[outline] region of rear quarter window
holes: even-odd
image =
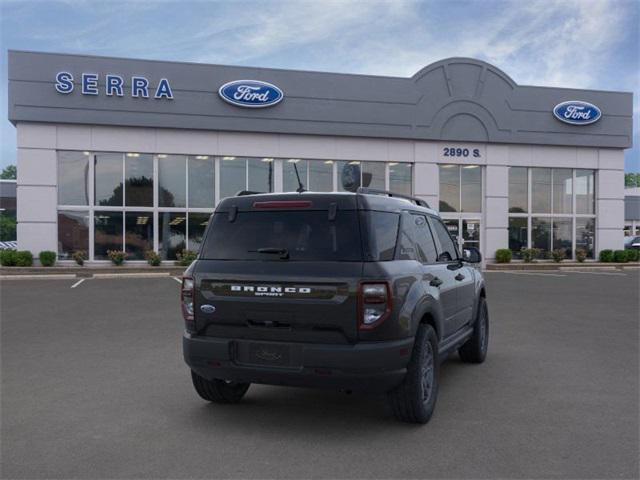
[[[362,224],[365,225],[365,235],[366,243],[365,247],[367,252],[366,259],[370,261],[389,261],[394,259],[397,240],[398,236],[399,218],[399,214],[391,212],[369,211],[361,211],[362,219]]]

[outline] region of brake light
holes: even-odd
[[[389,284],[385,282],[373,282],[369,283],[363,283],[359,285],[358,300],[358,326],[360,330],[368,330],[376,327],[389,317],[392,309],[392,299],[391,290]]]
[[[312,206],[312,201],[297,200],[292,201],[262,201],[253,203],[253,207],[257,209],[263,209],[286,208],[308,208]]]
[[[181,291],[181,307],[183,316],[185,323],[185,328],[189,331],[195,331],[194,312],[194,282],[192,278],[188,277],[183,277]]]

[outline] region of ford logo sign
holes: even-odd
[[[256,108],[260,108],[272,106],[280,102],[284,96],[283,92],[279,88],[272,84],[265,82],[254,80],[236,80],[222,85],[219,89],[219,94],[221,98],[227,102],[240,107]]]
[[[563,122],[574,125],[584,125],[591,124],[599,120],[602,114],[600,109],[596,106],[590,103],[582,101],[566,101],[554,106],[553,113],[557,119]]]

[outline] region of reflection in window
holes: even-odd
[[[572,213],[572,198],[573,194],[572,181],[572,169],[553,169],[553,213]]]
[[[149,207],[153,206],[153,155],[133,153],[127,153],[125,157],[125,202],[126,206],[142,206]]]
[[[153,250],[153,216],[152,212],[125,212],[125,250],[128,254],[127,260],[144,260],[145,251]]]
[[[108,260],[107,250],[123,250],[123,244],[122,226],[123,216],[122,212],[101,212],[95,212],[94,217],[95,230],[94,235],[94,258],[100,260]]]
[[[89,152],[59,151],[57,156],[58,164],[58,205],[88,205],[89,201],[88,197],[89,193],[89,160],[90,156]]]
[[[594,258],[595,238],[595,218],[576,218],[576,249],[582,249],[586,251],[588,258]]]
[[[196,213],[190,212],[188,215],[188,232],[189,230],[188,248],[194,251],[198,251],[202,242],[204,232],[210,217],[210,213]]]
[[[272,158],[264,158],[260,159],[247,159],[248,175],[248,190],[259,192],[271,192],[273,189],[273,177],[274,163]]]
[[[333,191],[333,161],[329,160],[325,161],[312,161],[308,161],[309,178],[307,187],[310,191],[323,192],[329,192]]]
[[[461,167],[461,212],[482,212],[482,171],[479,165],[466,165]]]
[[[361,186],[361,162],[357,161],[337,161],[338,185],[338,191],[344,192],[345,191],[355,192],[357,188]]]
[[[299,187],[298,178],[296,174],[296,168],[303,187],[308,190],[312,190],[311,189],[308,183],[308,163],[306,160],[294,159],[288,159],[283,162],[283,192],[293,192],[297,191]]]
[[[551,227],[550,218],[534,217],[532,220],[532,229],[531,234],[532,248],[540,249],[542,253],[542,258],[548,258],[551,247]]]
[[[185,156],[175,155],[158,155],[158,181],[159,185],[158,198],[158,203],[160,207],[186,207]]]
[[[361,180],[361,184],[363,187],[376,189],[385,190],[385,163],[381,162],[362,162],[361,167],[362,175]]]
[[[575,170],[576,180],[575,186],[576,204],[576,213],[581,214],[595,214],[595,198],[594,179],[595,175],[593,170]]]
[[[222,158],[220,162],[220,199],[234,196],[238,192],[242,190],[246,190],[246,159],[228,156]]]
[[[89,247],[89,211],[58,211],[58,257],[61,259],[71,259],[72,254],[77,251],[83,251],[88,255]]]
[[[412,195],[412,164],[408,163],[400,163],[392,162],[388,164],[389,166],[389,189],[390,191],[407,195]]]
[[[159,253],[163,260],[173,260],[177,259],[176,253],[180,252],[186,248],[186,212],[160,212],[158,216],[159,226],[158,230],[159,236]]]
[[[533,213],[551,213],[551,169],[547,168],[531,168],[532,184],[532,207],[531,209]]]
[[[526,213],[528,210],[528,176],[526,167],[509,167],[509,213]]]
[[[553,218],[553,250],[559,249],[564,250],[566,258],[572,258],[572,218]]]
[[[439,165],[439,173],[440,195],[439,208],[441,212],[458,212],[460,209],[460,167],[457,165]]]
[[[189,194],[189,208],[215,208],[215,196],[214,191],[215,179],[214,158],[207,156],[197,156],[188,158]]]
[[[521,258],[521,250],[527,247],[528,238],[527,237],[527,218],[513,217],[509,219],[509,248],[512,252],[514,258]]]
[[[123,154],[119,153],[96,153],[94,159],[95,165],[94,169],[95,183],[95,189],[94,196],[96,205],[105,206],[123,206],[123,193],[122,189],[123,173]]]

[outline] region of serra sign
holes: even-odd
[[[136,98],[150,98],[150,90],[154,99],[173,99],[173,94],[169,81],[165,78],[160,79],[154,91],[150,87],[150,82],[146,77],[140,76],[132,76],[130,86],[130,96]],[[116,96],[120,97],[124,96],[125,84],[123,77],[113,74],[106,74],[104,78],[104,93],[108,96]],[[80,80],[80,87],[82,95],[99,95],[99,84],[100,78],[98,74],[92,73],[82,73]],[[75,88],[74,77],[70,72],[63,71],[56,74],[55,90],[62,94],[69,94],[73,92]]]

